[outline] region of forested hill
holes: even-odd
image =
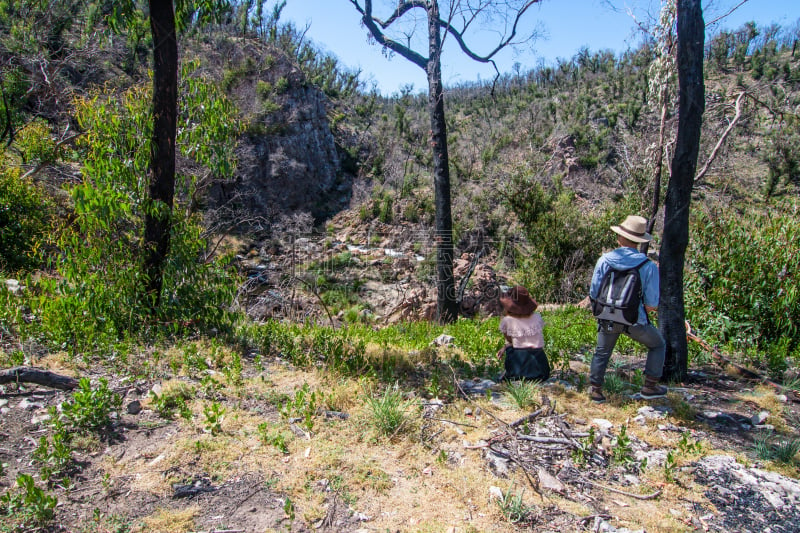
[[[309,232],[330,220],[329,228],[348,224],[356,234],[400,233],[423,235],[431,229],[434,216],[426,95],[405,93],[388,98],[366,91],[357,76],[304,40],[302,33],[280,21],[281,3],[246,13],[249,3],[233,3],[233,9],[209,26],[190,13],[180,32],[180,115],[177,201],[187,224],[201,224],[195,246],[236,233],[255,246],[290,232]],[[526,284],[545,302],[576,302],[585,296],[588,273],[601,248],[610,244],[604,228],[627,212],[652,213],[658,137],[663,110],[665,155],[660,177],[666,179],[676,126],[675,72],[669,69],[657,39],[620,55],[585,49],[571,59],[502,76],[497,81],[448,87],[445,95],[457,257],[481,249],[499,271]],[[75,2],[44,8],[35,3],[5,4],[2,11],[3,113],[8,172],[45,188],[28,191],[3,235],[4,269],[36,269],[44,257],[30,252],[64,248],[65,242],[41,242],[50,225],[82,217],[122,193],[124,213],[107,212],[107,220],[86,219],[86,232],[96,223],[114,235],[112,219],[126,228],[124,241],[136,250],[136,227],[148,154],[143,149],[151,127],[146,119],[152,55],[148,22],[141,14],[109,27],[111,4]],[[706,43],[706,103],[695,193],[696,229],[711,232],[693,240],[693,247],[714,246],[732,213],[791,215],[799,182],[800,136],[797,119],[800,73],[797,27],[747,25],[715,35]],[[689,274],[701,310],[715,287],[707,285],[705,250],[698,248],[688,256],[700,263]],[[53,209],[23,208],[38,202],[43,193]],[[431,251],[427,241],[403,246]],[[726,314],[743,312],[738,304]]]
[[[554,65],[520,69],[495,81],[445,88],[445,105],[455,251],[453,265],[458,321],[436,324],[443,236],[435,232],[434,172],[427,96],[408,92],[383,98],[280,18],[283,2],[175,1],[178,54],[177,139],[161,144],[154,85],[165,72],[155,69],[150,14],[143,1],[0,1],[0,531],[454,531],[696,531],[796,531],[800,467],[800,285],[800,26],[745,26],[715,35],[706,42],[704,114],[683,281],[689,358],[684,382],[671,384],[668,397],[641,405],[643,352],[625,338],[618,344],[604,384],[607,404],[591,404],[584,393],[598,326],[582,302],[598,254],[615,244],[609,226],[636,212],[656,221],[650,257],[660,261],[663,206],[677,129],[675,64],[658,39],[620,55],[587,49]],[[497,382],[501,369],[498,295],[504,286],[524,284],[540,303],[552,376],[545,384]]]

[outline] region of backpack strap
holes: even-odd
[[[644,285],[642,284],[640,288],[641,306],[644,307],[644,297],[643,299],[644,291]],[[638,271],[642,266],[650,261],[647,257],[641,262],[634,268]],[[650,324],[649,316],[645,307],[645,313],[646,324]]]

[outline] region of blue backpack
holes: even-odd
[[[639,310],[642,300],[642,284],[639,269],[650,260],[646,259],[633,268],[622,270],[609,268],[602,278],[597,298],[592,301],[592,307],[593,315],[599,320],[610,321],[626,325],[636,324],[639,314]]]

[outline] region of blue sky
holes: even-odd
[[[640,20],[646,18],[648,6],[657,15],[658,2],[641,0],[546,0],[530,9],[523,20],[525,29],[538,28],[541,35],[533,44],[514,51],[508,49],[496,59],[501,72],[511,72],[516,62],[524,72],[542,63],[551,64],[558,58],[571,59],[584,45],[593,51],[607,49],[619,53],[638,44],[641,38],[634,31],[633,19],[624,10],[631,9]],[[399,91],[401,87],[412,84],[415,92],[427,89],[427,82],[422,69],[398,55],[388,59],[383,55],[379,46],[368,42],[367,30],[360,25],[359,15],[349,0],[288,0],[280,20],[293,22],[299,29],[308,28],[306,35],[320,48],[335,55],[347,68],[362,70],[362,79],[375,83],[381,93],[389,95]],[[794,28],[800,19],[800,0],[748,0],[728,17],[709,29],[710,33],[723,29],[734,29],[751,20],[761,24],[777,23],[786,28]],[[451,86],[463,82],[493,79],[494,71],[490,66],[474,62],[462,54],[451,39],[446,45],[442,68],[444,84]],[[739,4],[741,0],[704,0],[704,19],[709,22]],[[474,48],[484,52],[491,48],[497,37],[487,32],[478,36]],[[397,3],[385,0],[374,0],[375,14],[381,16],[388,12],[378,7]],[[609,3],[618,8],[617,13],[610,8]]]

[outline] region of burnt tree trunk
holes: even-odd
[[[71,390],[77,388],[79,383],[76,379],[49,371],[30,367],[14,367],[0,371],[0,384],[25,382],[26,383],[33,383],[62,390]]]
[[[670,177],[665,204],[664,226],[660,260],[660,284],[659,325],[666,342],[666,355],[664,379],[678,381],[685,379],[688,369],[688,354],[685,319],[683,276],[686,249],[688,245],[690,204],[696,169],[705,99],[703,75],[703,60],[705,28],[700,0],[677,0],[678,77],[679,81],[679,120],[675,152],[672,159]]]
[[[429,107],[434,173],[435,213],[435,227],[437,247],[437,318],[440,323],[449,323],[455,321],[458,315],[458,304],[455,292],[455,284],[453,270],[453,253],[454,255],[448,148],[443,89],[441,74],[441,51],[442,46],[439,19],[438,2],[434,1],[429,4],[428,11],[429,59],[426,71],[429,85]]]
[[[151,141],[151,157],[149,173],[149,202],[145,215],[144,243],[145,247],[144,272],[147,277],[146,291],[149,305],[154,309],[159,306],[163,282],[164,263],[169,251],[172,212],[175,182],[175,151],[177,112],[177,81],[178,57],[174,9],[172,0],[149,0],[150,22],[154,48],[153,57],[153,129]]]

